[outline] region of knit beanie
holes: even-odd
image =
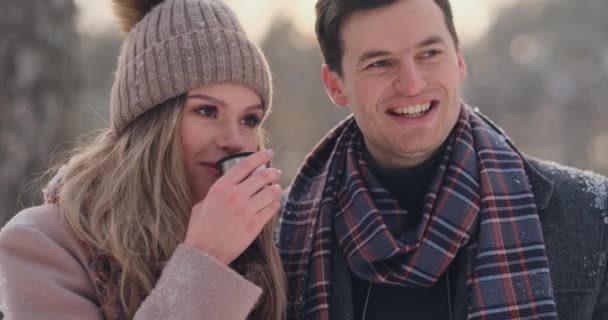
[[[113,0],[115,14],[121,23],[122,28],[127,34],[121,47],[111,95],[110,112],[111,129],[119,136],[130,123],[145,112],[169,99],[180,95],[202,85],[216,83],[234,83],[244,85],[259,94],[268,113],[271,104],[272,86],[269,68],[262,52],[247,36],[232,10],[219,0]]]

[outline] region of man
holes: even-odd
[[[523,156],[501,130],[478,112],[462,102],[460,88],[467,74],[448,0],[318,0],[316,32],[326,63],[322,68],[322,79],[329,97],[337,106],[348,106],[353,115],[333,129],[309,155],[287,194],[282,212],[279,246],[287,274],[290,306],[287,314],[294,319],[563,319],[608,319],[608,287],[606,271],[608,241],[607,178]]]

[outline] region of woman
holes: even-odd
[[[44,189],[46,204],[21,211],[0,231],[0,310],[10,319],[284,319],[284,276],[272,236],[281,190],[278,184],[280,171],[272,168],[253,171],[271,160],[272,151],[263,150],[260,123],[269,111],[271,96],[270,74],[262,53],[245,35],[234,14],[219,0],[114,1],[115,11],[127,34],[121,49],[112,92],[110,127],[89,144],[75,151]],[[245,151],[257,151],[220,177],[215,165],[222,156]]]

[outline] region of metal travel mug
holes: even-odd
[[[254,153],[252,152],[240,152],[242,153],[237,153],[229,155],[219,160],[217,165],[220,175],[223,175],[231,168],[248,156]],[[262,165],[255,169],[252,173],[269,167],[269,163],[265,163],[267,164]]]

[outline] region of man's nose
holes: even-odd
[[[404,62],[399,65],[398,75],[395,81],[395,89],[403,93],[408,96],[414,96],[420,94],[423,90],[426,85],[426,81],[421,71],[413,60],[412,61]]]

